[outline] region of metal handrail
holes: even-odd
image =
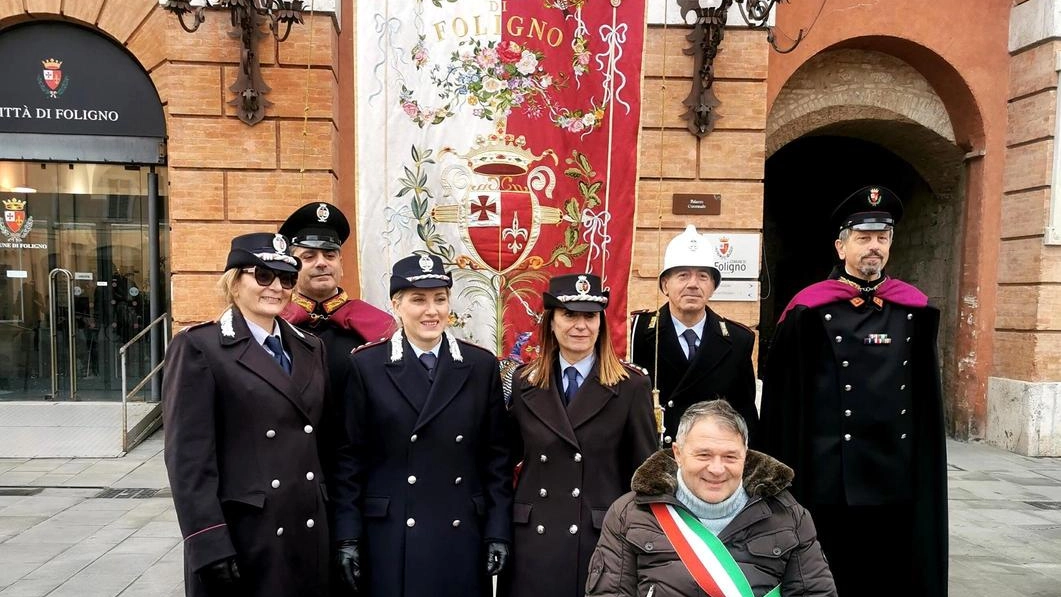
[[[127,451],[131,448],[128,436],[128,405],[129,397],[135,394],[161,370],[164,364],[164,358],[147,373],[132,390],[128,390],[127,369],[127,352],[129,348],[160,324],[163,329],[163,356],[167,350],[170,337],[169,330],[169,318],[168,313],[163,313],[134,336],[119,349],[121,367],[122,393],[122,437],[123,451]]]
[[[67,280],[67,297],[68,319],[67,323],[69,350],[68,354],[70,386],[70,401],[76,401],[77,376],[76,365],[74,320],[75,316],[73,302],[73,283],[74,277],[71,271],[61,268],[55,268],[49,272],[49,312],[51,331],[50,343],[51,347],[51,395],[54,400],[58,394],[58,354],[57,342],[58,338],[56,317],[55,282],[59,274],[66,276]]]

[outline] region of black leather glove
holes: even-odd
[[[340,578],[353,594],[358,594],[361,574],[359,548],[357,540],[342,540],[338,544],[336,555],[336,560]]]
[[[225,597],[236,594],[240,585],[240,572],[234,555],[211,563],[200,569],[197,573],[208,594],[215,597]]]
[[[488,543],[487,548],[487,573],[490,575],[496,575],[504,569],[510,554],[509,546],[503,542],[493,541]]]

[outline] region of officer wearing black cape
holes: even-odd
[[[896,225],[902,214],[902,201],[891,191],[878,185],[857,190],[837,207],[833,215],[839,234],[835,244],[840,263],[829,279],[809,286],[797,294],[782,313],[765,369],[759,434],[753,438],[754,447],[785,462],[795,470],[793,494],[811,512],[840,595],[894,595],[947,596],[947,527],[946,460],[939,364],[936,342],[940,313],[919,289],[884,274]]]

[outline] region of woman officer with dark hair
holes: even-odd
[[[639,368],[621,362],[614,352],[604,312],[609,295],[601,289],[601,278],[591,274],[554,276],[543,296],[545,309],[540,324],[541,357],[517,371],[509,410],[519,427],[520,442],[514,456],[522,461],[513,507],[514,537],[511,570],[502,583],[500,595],[511,597],[580,597],[584,595],[589,561],[596,545],[605,513],[613,501],[630,490],[631,475],[657,447],[649,379]]]
[[[163,397],[166,464],[184,544],[185,588],[187,596],[206,597],[295,595],[309,597],[328,595],[329,529],[324,500],[322,454],[343,461],[348,448],[341,436],[340,418],[326,401],[325,353],[320,339],[297,330],[278,316],[291,297],[301,262],[286,254],[286,241],[280,234],[256,233],[234,237],[219,287],[229,304],[218,320],[187,328],[173,338],[166,358]],[[333,497],[344,490],[331,483]]]

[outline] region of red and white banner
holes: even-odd
[[[505,356],[515,349],[523,359],[533,358],[540,340],[532,335],[542,308],[541,294],[553,274],[590,272],[602,276],[612,296],[608,311],[616,349],[626,346],[626,297],[632,244],[645,13],[644,0],[378,0],[357,3],[357,44],[358,232],[363,298],[377,305],[388,305],[389,268],[393,262],[418,250],[438,255],[454,270],[452,329],[459,335]]]

